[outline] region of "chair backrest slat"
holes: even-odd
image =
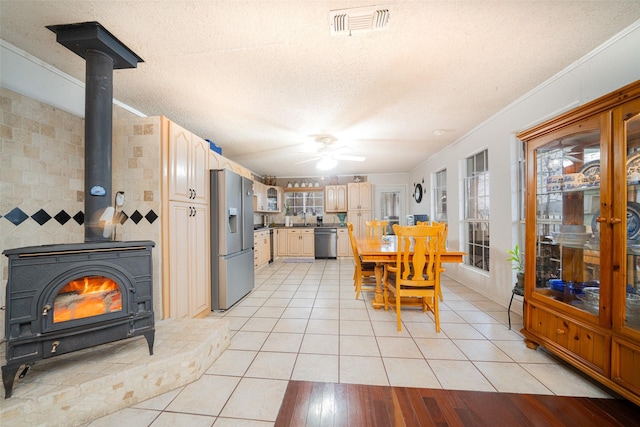
[[[440,256],[443,250],[441,243],[443,235],[442,227],[435,227],[427,225],[413,226],[404,226],[394,225],[393,228],[398,240],[396,264],[398,269],[403,286],[434,286],[438,280],[441,270],[441,265]]]
[[[365,221],[366,233],[366,238],[379,238],[387,234],[387,228],[389,221],[387,220],[372,220],[370,221]]]

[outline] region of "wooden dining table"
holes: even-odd
[[[377,309],[384,307],[383,289],[382,282],[384,265],[396,262],[397,248],[397,236],[393,235],[388,235],[381,238],[362,237],[356,239],[356,245],[362,262],[371,262],[376,264],[375,268],[376,284],[375,297],[372,301],[373,307]],[[457,251],[448,251],[441,254],[441,263],[462,263],[465,252]]]

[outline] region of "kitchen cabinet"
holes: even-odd
[[[266,186],[266,196],[267,212],[276,213],[282,211],[283,190],[281,187],[273,186]]]
[[[169,299],[170,303],[169,310],[171,318],[186,318],[193,317],[210,310],[209,263],[202,259],[202,254],[207,254],[209,246],[208,235],[208,207],[204,205],[193,204],[182,202],[170,202],[169,219],[169,284]]]
[[[228,169],[233,171],[240,175],[250,179],[252,179],[252,172],[248,169],[212,150],[209,150],[209,169],[213,170],[220,169]]]
[[[362,182],[358,183],[348,183],[347,186],[348,191],[347,200],[347,210],[359,210],[370,211],[372,208],[372,187],[370,183],[366,182]]]
[[[160,134],[163,153],[163,185],[168,192],[162,203],[164,213],[162,221],[163,234],[168,237],[163,240],[163,316],[173,318],[197,317],[210,310],[209,224],[209,163],[209,143],[164,117],[160,117],[161,130]]]
[[[254,201],[254,212],[262,212],[266,211],[266,190],[265,185],[257,181],[253,181]]]
[[[366,227],[365,223],[372,219],[371,211],[351,210],[347,212],[347,222],[352,223],[353,225],[353,233],[356,238],[364,237],[366,234]]]
[[[640,405],[640,376],[638,372],[640,355],[640,82],[635,83],[519,134],[519,138],[526,143],[526,170],[525,315],[523,333],[527,346],[534,348],[541,345],[616,392]]]
[[[346,257],[350,257],[352,256],[350,240],[348,232],[348,229],[344,228],[337,228],[337,255],[339,258]]]
[[[364,237],[366,230],[365,222],[372,219],[372,213],[371,209],[372,203],[372,187],[370,183],[366,182],[359,183],[347,183],[348,196],[347,203],[348,207],[347,216],[347,221],[352,223],[354,235],[357,238]]]
[[[277,248],[276,252],[278,257],[285,257],[289,255],[287,251],[288,247],[287,240],[287,233],[288,229],[284,228],[276,229],[277,241]]]
[[[347,185],[326,185],[325,188],[325,212],[347,212]]]
[[[278,256],[287,257],[315,257],[314,238],[314,230],[311,228],[289,228],[285,229],[277,229],[278,242],[277,246]]]
[[[257,181],[254,181],[254,211],[268,213],[279,213],[282,209],[282,205],[283,191],[281,187],[266,185]]]
[[[206,203],[208,199],[208,167],[209,143],[198,137],[175,123],[165,120],[168,126],[169,140],[168,164],[169,170],[168,174],[169,182],[169,196],[170,200],[198,203]]]
[[[269,263],[270,257],[270,232],[267,228],[267,230],[260,230],[254,232],[254,267],[257,269]]]

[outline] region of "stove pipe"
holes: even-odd
[[[85,127],[85,178],[84,189],[85,211],[84,216],[85,242],[111,241],[111,233],[104,233],[105,221],[101,217],[112,204],[112,128],[113,106],[113,69],[136,68],[141,59],[97,22],[46,26],[57,35],[57,41],[86,60]]]
[[[85,52],[86,58],[85,128],[85,163],[84,167],[85,217],[84,223],[85,233],[85,242],[111,240],[103,235],[104,221],[101,225],[100,217],[107,207],[112,206],[112,124],[113,82],[113,59],[108,55],[98,50],[88,48]]]

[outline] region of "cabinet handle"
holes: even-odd
[[[597,217],[596,220],[599,223],[604,223],[608,220],[604,217]]]
[[[610,224],[616,224],[621,223],[622,220],[619,218],[612,218],[609,220]]]

